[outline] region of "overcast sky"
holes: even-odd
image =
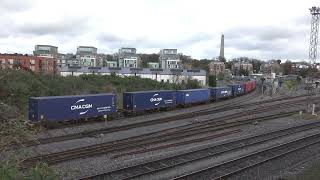
[[[0,34],[0,53],[32,53],[35,44],[48,44],[58,46],[61,53],[75,53],[77,45],[97,46],[99,53],[115,53],[119,47],[135,47],[139,53],[157,53],[162,48],[177,48],[179,52],[197,58],[212,58],[219,55],[220,39],[222,32],[225,36],[225,57],[230,58],[244,56],[265,59],[307,59],[311,17],[308,9],[312,6],[320,6],[319,1],[312,0],[187,0],[75,0],[0,0],[1,23]]]

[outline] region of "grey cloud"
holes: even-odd
[[[284,42],[279,42],[261,41],[244,39],[240,39],[238,40],[226,40],[225,47],[230,48],[239,49],[237,50],[256,51],[262,51],[260,52],[267,51],[276,51],[274,52],[280,51],[284,51],[287,46],[288,45]]]
[[[31,2],[30,0],[0,0],[0,10],[2,13],[5,12],[20,11],[24,11],[32,7]]]
[[[294,32],[293,34],[289,29],[275,28],[268,28],[270,29],[263,31],[264,30],[259,31],[262,32],[257,34],[257,38],[258,40],[269,41],[273,41],[277,40],[286,39],[290,38],[294,36]]]
[[[11,34],[7,31],[5,31],[1,30],[0,33],[0,38],[6,38]]]
[[[304,15],[306,16],[302,16],[295,18],[294,22],[296,25],[303,26],[308,26],[309,28],[311,21],[311,14],[310,16]]]
[[[182,48],[200,42],[210,40],[213,38],[209,35],[204,33],[201,34],[201,33],[186,37],[179,41],[174,42],[166,41],[156,41],[152,39],[144,37],[139,37],[135,39],[131,40],[123,38],[120,37],[113,34],[103,33],[97,36],[97,40],[101,43],[111,48],[124,47],[124,46],[140,48],[155,48],[159,49],[164,48]]]
[[[295,34],[292,29],[280,27],[271,27],[265,26],[267,27],[251,28],[238,28],[230,30],[229,30],[225,32],[226,38],[233,39],[242,39],[246,37],[249,37],[257,40],[268,41],[274,41],[278,40],[287,39],[293,37]]]
[[[276,27],[278,26],[269,27],[243,28],[236,28],[225,32],[225,47],[235,49],[235,50],[249,54],[255,54],[257,53],[262,55],[260,56],[271,57],[282,57],[285,55],[289,56],[288,52],[290,47],[290,41],[304,35],[301,29],[291,29],[289,25],[283,27]]]
[[[29,34],[37,36],[46,35],[62,35],[60,36],[69,35],[76,35],[81,33],[88,29],[88,19],[86,18],[69,18],[54,22],[38,23],[30,22],[32,23],[27,23],[20,25],[15,29],[17,29],[17,33],[25,34]]]
[[[125,39],[123,39],[115,35],[103,33],[102,35],[101,33],[98,37],[98,39],[100,42],[107,43],[111,43],[109,42],[114,43],[119,43],[125,41]]]
[[[163,41],[159,42],[148,39],[141,39],[141,42],[150,48],[182,48],[186,47],[191,46],[194,44],[206,41],[212,40],[213,38],[213,36],[208,34],[203,33],[200,33],[189,36],[185,36],[179,40],[177,40],[174,42],[165,42]],[[168,47],[169,46],[171,47]]]
[[[161,43],[156,42],[146,38],[142,37],[137,38],[132,40],[128,39],[122,38],[113,34],[103,33],[97,36],[97,40],[102,44],[109,47],[109,48],[113,49],[121,47],[137,47],[135,48],[143,47],[152,48],[161,46]]]
[[[211,40],[213,38],[212,35],[207,34],[203,33],[200,33],[193,35],[181,41],[179,44],[183,45],[188,44],[192,44],[199,43],[199,42]]]

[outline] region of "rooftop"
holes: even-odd
[[[79,46],[76,48],[91,48],[98,49],[96,47],[90,46]]]
[[[47,45],[35,45],[38,46],[44,46],[48,47],[59,48],[57,46]]]

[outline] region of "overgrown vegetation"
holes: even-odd
[[[27,112],[27,108],[28,98],[32,96],[47,96],[70,95],[84,94],[105,93],[112,92],[118,94],[118,105],[121,106],[122,99],[121,98],[123,92],[128,91],[152,90],[169,89],[175,89],[196,88],[200,87],[196,80],[189,80],[182,84],[161,83],[150,79],[145,79],[137,77],[127,77],[123,78],[118,76],[100,75],[82,75],[78,77],[72,76],[65,77],[45,75],[36,75],[29,72],[10,70],[0,71],[0,100],[7,104],[18,108],[22,112]]]
[[[34,130],[31,130],[25,123],[24,119],[17,110],[17,109],[6,104],[0,101],[0,179],[9,180],[14,180],[18,179],[25,180],[44,180],[51,179],[49,180],[61,179],[58,174],[52,171],[46,164],[42,163],[38,164],[36,167],[26,170],[23,174],[20,170],[20,165],[27,152],[23,152],[19,150],[21,146],[21,142],[29,138],[32,134]],[[16,144],[18,150],[14,151],[8,152],[8,147],[12,144]]]
[[[209,75],[208,78],[208,83],[210,87],[216,87],[217,85],[216,78],[217,77],[213,75]]]
[[[299,81],[295,80],[291,80],[289,81],[285,81],[284,83],[289,91],[292,91],[297,88],[297,87],[299,83]]]
[[[23,173],[20,171],[19,167],[20,161],[16,160],[7,160],[5,161],[0,163],[0,179],[3,180],[53,180],[57,180],[62,178],[50,168],[49,167],[46,163],[40,163],[38,164],[34,167]]]

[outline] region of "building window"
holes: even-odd
[[[33,71],[35,71],[35,67],[34,66],[30,66],[30,69]]]
[[[34,65],[35,64],[35,60],[33,59],[31,59],[30,62],[31,65]]]

